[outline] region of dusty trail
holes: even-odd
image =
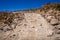
[[[1,38],[1,40],[51,40],[51,37],[53,32],[52,30],[52,26],[46,20],[46,19],[44,19],[44,17],[42,17],[40,14],[37,14],[37,13],[26,13],[24,14],[24,18],[23,21],[21,21],[21,23],[20,23],[20,20],[18,20],[18,23],[16,27],[13,31],[8,31],[8,32],[5,32],[5,35],[2,35],[2,37],[0,37]],[[1,34],[1,33],[0,33]],[[1,35],[0,35],[1,36]],[[6,38],[7,37],[7,38]]]

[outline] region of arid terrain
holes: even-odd
[[[32,9],[24,10],[19,10],[11,12],[5,12],[7,11],[1,12],[0,13],[0,40],[60,40],[60,3],[48,3],[44,5],[39,8]]]

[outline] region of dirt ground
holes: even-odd
[[[12,30],[8,31],[5,32],[0,30],[0,40],[53,40],[54,39],[53,34],[54,33],[53,29],[54,27],[48,23],[46,19],[39,14],[37,13],[26,13],[24,14],[24,18],[20,23],[20,20],[17,21],[17,19],[15,19],[17,22],[16,28]]]

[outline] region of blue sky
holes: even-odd
[[[0,11],[7,10],[13,11],[14,10],[23,10],[31,8],[36,8],[41,6],[45,4],[45,3],[54,2],[60,2],[60,0],[0,0]]]

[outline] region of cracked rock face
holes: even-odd
[[[37,13],[24,13],[23,16],[20,16],[13,21],[11,26],[14,25],[14,23],[16,23],[16,25],[15,28],[13,30],[9,30],[9,31],[2,31],[2,30],[0,30],[0,40],[52,40],[52,36],[53,36],[53,30],[52,29],[54,28],[47,21],[46,19],[44,19],[45,18],[40,15],[40,14],[37,14]],[[3,27],[5,29],[5,27]],[[21,21],[21,20],[23,20]],[[21,15],[21,14],[20,14]],[[22,19],[23,18],[23,19]],[[6,26],[7,27],[7,26]],[[8,26],[9,27],[9,26]],[[11,28],[11,27],[10,28]]]

